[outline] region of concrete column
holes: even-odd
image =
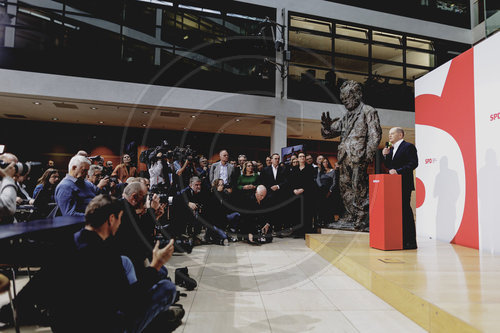
[[[285,113],[279,113],[281,114],[276,114],[271,126],[271,141],[270,154],[275,153],[281,154],[281,148],[286,147],[287,145],[287,118]]]
[[[157,44],[161,44],[161,37],[162,17],[162,9],[158,8],[156,10],[156,23],[155,36]],[[160,66],[161,53],[161,50],[158,46],[155,49],[154,61],[154,65]]]
[[[17,6],[17,0],[12,0],[8,3],[6,12],[9,16],[13,16],[13,17],[10,21],[11,26],[5,28],[4,46],[7,47],[14,47],[15,35],[15,29],[13,26],[17,25],[16,24]]]
[[[287,99],[287,79],[283,80],[281,71],[277,67],[276,72],[276,90],[275,94],[276,98]],[[276,8],[276,23],[283,25],[287,25],[287,17],[288,13],[285,8]],[[287,28],[280,27],[276,26],[275,31],[276,40],[283,40],[285,46],[285,50],[287,47],[287,40],[288,32]],[[276,51],[276,64],[283,64],[283,51]],[[281,32],[283,28],[284,30],[284,37]],[[287,71],[287,68],[283,68],[282,70]]]

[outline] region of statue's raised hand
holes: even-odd
[[[330,116],[329,112],[327,111],[328,112],[323,112],[321,118],[321,123],[324,129],[330,129],[331,125],[339,118],[332,119]]]

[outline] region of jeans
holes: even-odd
[[[169,280],[162,279],[151,288],[148,292],[150,299],[148,303],[142,311],[139,311],[133,321],[133,324],[125,330],[125,333],[129,333],[142,332],[153,319],[160,313],[168,309],[169,306],[173,303],[176,298],[176,285]],[[129,283],[135,283],[137,280],[132,262],[128,257],[122,255],[122,262]],[[162,272],[161,270],[162,275],[167,274],[166,269]]]

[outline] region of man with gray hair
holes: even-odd
[[[190,178],[189,186],[180,191],[173,199],[173,214],[174,220],[173,231],[176,236],[186,233],[195,236],[199,234],[201,230],[201,225],[200,216],[202,212],[203,206],[206,202],[206,198],[202,191],[201,180],[196,176]]]
[[[369,227],[368,213],[369,209],[368,192],[368,178],[367,167],[374,159],[382,134],[378,113],[373,107],[366,105],[362,102],[362,85],[355,81],[350,80],[343,83],[340,89],[340,98],[347,111],[342,118],[331,119],[329,113],[323,113],[321,119],[322,125],[321,134],[326,139],[341,136],[337,154],[340,175],[339,184],[341,193],[346,211],[345,215],[342,219],[340,227],[346,229],[367,231]]]
[[[16,209],[16,199],[17,195],[15,182],[14,179],[16,172],[14,165],[17,161],[17,157],[11,154],[8,153],[0,155],[0,161],[1,161],[8,165],[4,168],[0,168],[0,224],[13,222],[13,217],[15,213]]]
[[[84,216],[87,205],[97,194],[96,187],[88,181],[85,180],[90,166],[90,162],[88,158],[80,155],[76,155],[71,158],[68,167],[68,173],[64,179],[57,185],[55,192],[55,200],[63,216]]]
[[[105,194],[109,192],[106,188],[109,183],[109,178],[103,178],[103,167],[98,165],[91,165],[88,171],[87,180],[91,183],[96,187],[95,189],[97,194]]]

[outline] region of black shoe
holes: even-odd
[[[158,314],[143,331],[143,333],[171,332],[172,332],[178,327],[182,324],[182,319],[185,315],[185,311],[181,304],[173,304],[165,311]]]
[[[194,290],[197,286],[197,282],[188,275],[187,271],[187,267],[183,267],[185,268],[179,268],[175,270],[175,284],[188,290]]]

